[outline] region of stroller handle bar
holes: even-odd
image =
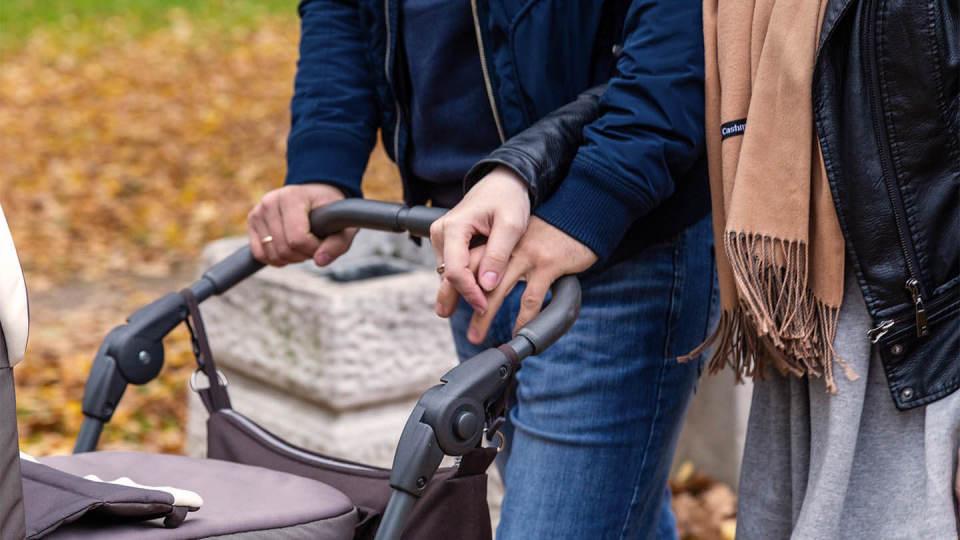
[[[445,213],[445,209],[418,206],[408,207],[398,204],[378,201],[357,199],[346,199],[312,210],[309,215],[311,232],[317,237],[322,238],[352,227],[393,232],[407,232],[418,237],[428,237],[430,225]],[[263,267],[262,263],[253,258],[248,247],[244,247],[208,269],[201,280],[196,283],[194,292],[200,301],[214,294],[221,294]],[[205,279],[210,283],[202,283]]]
[[[346,199],[311,211],[309,216],[312,234],[320,238],[354,227],[393,232],[406,232],[417,237],[428,237],[431,224],[445,214],[446,209],[421,206],[409,207],[394,203],[359,199]],[[541,352],[550,346],[568,330],[575,320],[579,311],[580,289],[577,279],[571,275],[558,280],[552,288],[553,298],[541,314],[526,325],[517,333],[529,340],[534,352]],[[248,247],[243,247],[207,270],[201,279],[191,287],[200,302],[210,296],[224,292],[262,268],[264,264],[254,259]]]
[[[186,319],[186,308],[182,295],[170,293],[132,313],[126,323],[115,328],[105,337],[97,354],[85,387],[83,402],[84,419],[74,450],[79,453],[96,449],[104,423],[109,422],[128,384],[145,384],[158,376],[164,360],[163,338]],[[319,237],[328,236],[349,227],[408,233],[420,237],[428,236],[430,225],[445,213],[444,209],[419,206],[411,207],[393,203],[348,198],[311,211],[309,217],[312,233]],[[525,326],[510,344],[520,358],[542,351],[556,341],[573,323],[579,311],[580,290],[577,278],[569,276],[560,279],[553,285],[553,299],[540,315]],[[199,302],[223,293],[261,269],[264,265],[253,257],[248,246],[244,246],[211,267],[189,287]]]
[[[346,199],[310,211],[309,218],[311,231],[315,236],[322,238],[352,227],[395,232],[408,232],[414,236],[423,237],[428,236],[430,224],[445,213],[444,209],[417,206],[412,208],[396,204],[378,201],[355,199]],[[253,257],[248,247],[243,247],[211,267],[203,274],[202,278],[191,287],[198,300],[203,300],[214,294],[221,294],[261,269],[264,265]]]

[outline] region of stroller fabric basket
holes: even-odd
[[[482,443],[493,439],[503,421],[513,379],[522,359],[551,345],[573,324],[579,308],[580,292],[576,278],[566,277],[554,284],[551,303],[511,341],[466,360],[443,376],[440,383],[423,394],[403,428],[391,470],[329,457],[289,444],[232,408],[225,379],[216,367],[198,305],[205,299],[222,293],[262,268],[246,246],[208,270],[199,280],[180,293],[170,293],[132,314],[126,323],[108,333],[95,358],[82,401],[85,418],[72,456],[41,458],[38,465],[17,458],[11,371],[1,342],[0,353],[0,461],[4,468],[0,486],[0,537],[7,538],[216,538],[247,539],[274,538],[336,540],[441,539],[490,540],[492,534],[486,498],[487,469],[498,452]],[[209,412],[207,459],[128,452],[94,452],[103,426],[110,420],[128,384],[145,384],[155,378],[163,366],[163,337],[184,321],[193,336],[198,368],[190,383]],[[311,231],[320,238],[351,226],[424,235],[445,210],[349,199],[310,212]],[[194,498],[180,499],[154,486],[172,486],[193,492]],[[444,455],[459,458],[455,467],[439,468]],[[128,475],[136,483],[120,486],[110,481]],[[3,289],[6,261],[0,259],[0,293]],[[0,312],[0,330],[9,325]],[[21,464],[27,479],[19,481]]]

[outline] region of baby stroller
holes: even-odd
[[[496,440],[515,373],[524,358],[550,346],[575,322],[581,292],[576,278],[568,276],[554,283],[551,303],[509,342],[481,353],[452,369],[419,399],[402,432],[390,471],[322,455],[288,444],[231,408],[226,380],[216,368],[197,304],[232,287],[262,268],[245,246],[209,269],[181,293],[170,293],[140,309],[106,336],[96,356],[83,397],[84,420],[73,455],[29,460],[18,455],[12,365],[22,356],[26,333],[25,290],[12,241],[0,212],[0,332],[0,388],[0,538],[64,538],[147,539],[174,538],[449,539],[488,540],[492,536],[486,499],[486,470],[498,451],[483,443]],[[109,421],[128,384],[144,385],[158,375],[164,363],[163,337],[184,321],[192,333],[198,366],[190,382],[209,412],[207,459],[125,452],[94,452],[103,426]],[[319,238],[351,226],[408,233],[416,237],[427,236],[430,224],[445,212],[441,209],[348,199],[310,212],[311,229]],[[444,455],[458,457],[455,467],[439,468]]]

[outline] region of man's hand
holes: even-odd
[[[487,306],[485,312],[475,311],[466,336],[473,343],[477,344],[483,341],[496,314],[504,299],[521,279],[526,279],[526,288],[521,298],[521,304],[514,332],[531,320],[539,313],[552,283],[564,275],[580,273],[591,267],[597,260],[597,256],[587,247],[565,233],[537,217],[533,217],[525,234],[517,245],[507,265],[499,285],[487,295]],[[445,298],[443,309],[445,313],[452,312],[456,302],[455,295],[452,300]]]
[[[282,266],[303,261],[312,258],[318,266],[325,266],[347,251],[357,230],[349,229],[320,240],[311,233],[308,215],[310,210],[344,199],[343,193],[335,187],[323,184],[288,185],[267,193],[248,215],[248,232],[252,254],[258,261],[275,266]]]
[[[431,226],[430,237],[438,262],[444,267],[442,283],[438,292],[436,311],[442,318],[451,316],[459,294],[478,312],[483,313],[488,309],[485,291],[493,291],[502,281],[511,253],[525,231],[530,215],[530,202],[526,183],[507,167],[497,167],[476,184],[458,205]],[[474,263],[471,268],[471,240],[477,236],[487,236],[487,241],[482,251],[475,251]]]

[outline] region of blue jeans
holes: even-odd
[[[545,353],[525,359],[518,376],[517,393],[504,430],[507,442],[498,462],[506,488],[497,540],[659,538],[677,538],[667,483],[672,457],[685,411],[700,372],[701,360],[680,365],[675,358],[695,348],[705,337],[716,305],[711,228],[708,217],[671,240],[654,245],[631,258],[582,279],[583,297],[579,319],[567,334]],[[464,337],[472,312],[463,301],[451,321],[461,360],[510,339],[523,287],[518,287],[508,298],[494,322],[484,345],[472,345]]]

